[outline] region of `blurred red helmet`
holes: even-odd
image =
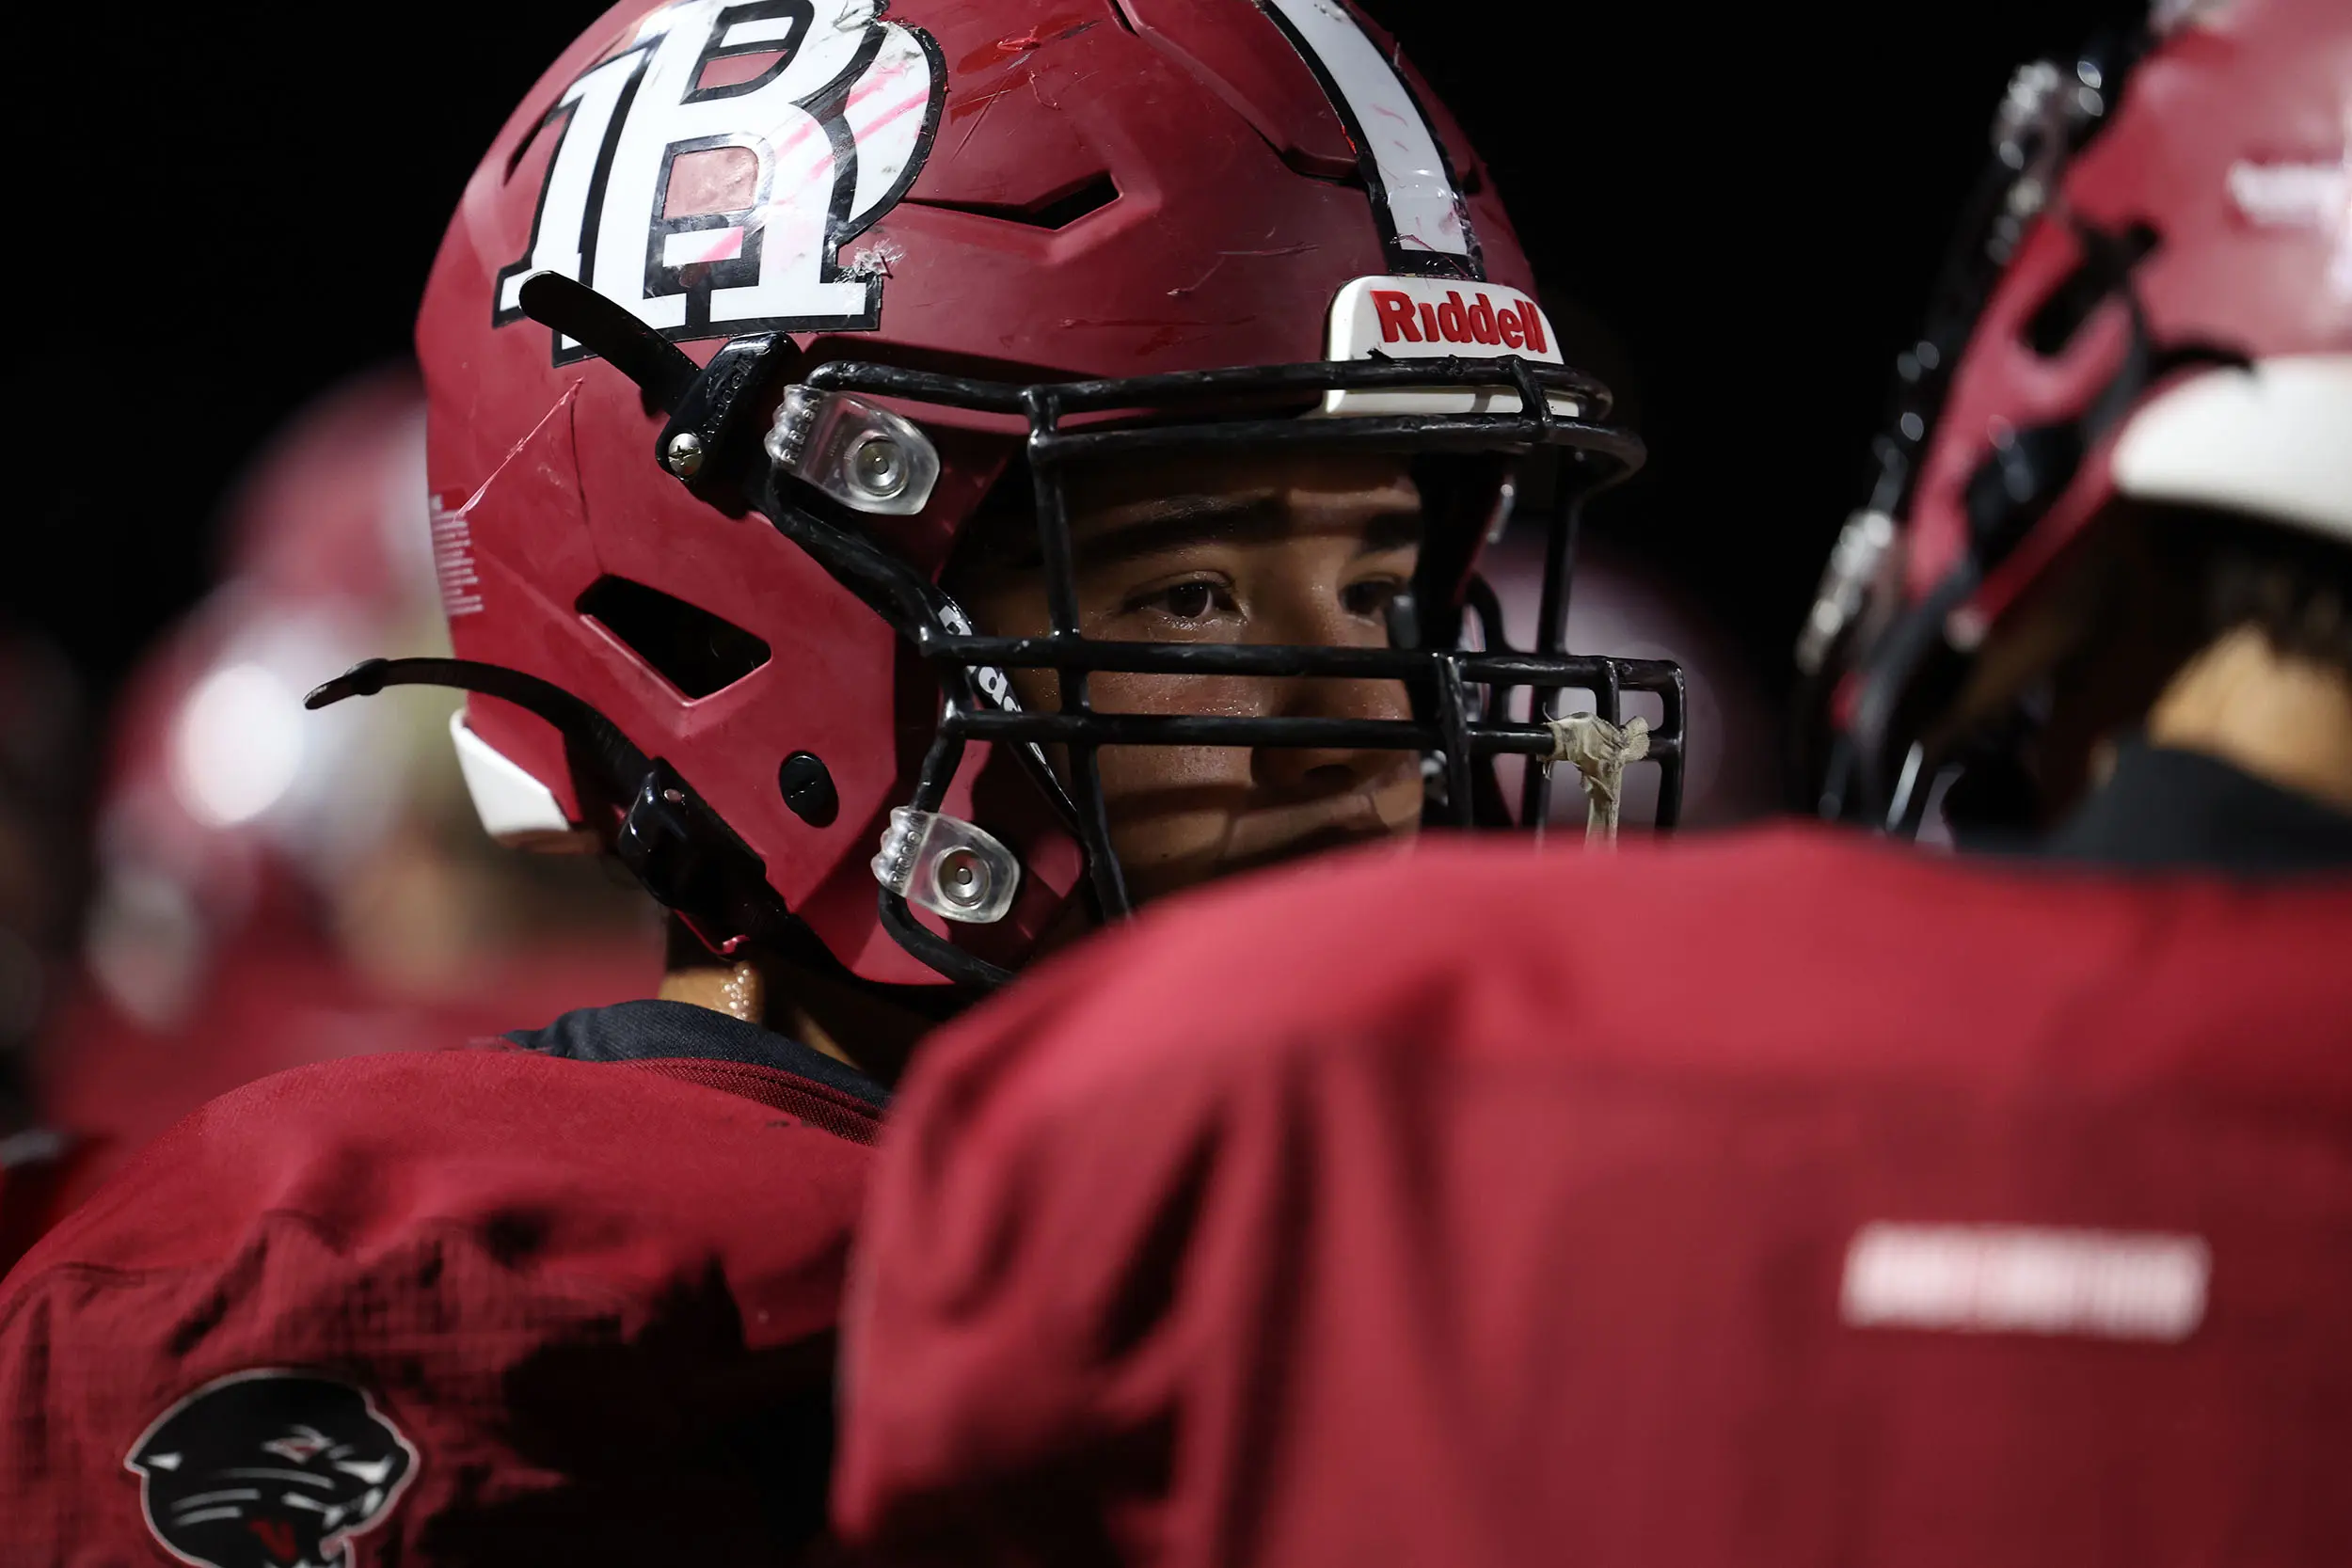
[[[995,981],[1084,887],[1106,914],[1125,907],[1089,758],[1107,741],[1330,745],[1283,719],[1142,719],[1085,713],[1083,670],[1153,668],[1073,631],[1022,650],[979,638],[936,583],[953,544],[991,494],[1034,498],[1048,572],[1057,562],[1061,465],[1083,456],[1239,443],[1512,454],[1566,446],[1594,483],[1631,470],[1640,445],[1606,421],[1607,389],[1565,367],[1510,225],[1473,150],[1391,40],[1339,0],[628,0],[592,25],[523,102],[471,180],[434,267],[417,334],[429,393],[432,522],[453,643],[468,664],[374,669],[321,694],[326,701],[399,680],[445,680],[473,690],[458,743],[485,826],[510,842],[579,836],[609,844],[714,946],[788,940],[871,982]],[[1417,597],[1422,647],[1452,650],[1471,559],[1507,491],[1492,459],[1434,517]],[[1549,743],[1540,724],[1498,724],[1441,693],[1424,718],[1348,743],[1450,752],[1449,768]],[[1016,662],[1061,670],[1064,714],[1022,714],[1000,670]],[[1307,651],[1220,647],[1198,656],[1272,673],[1340,673]],[[1672,671],[1628,660],[1618,684],[1666,686]],[[1347,673],[1407,675],[1405,650]],[[1041,742],[1071,745],[1067,781],[1046,767]],[[1477,665],[1447,688],[1501,678]]]
[[[413,780],[404,763],[418,709],[304,715],[301,695],[323,673],[386,645],[427,653],[441,640],[424,530],[422,404],[414,371],[395,366],[336,388],[264,448],[226,506],[224,581],[140,666],[120,701],[98,826],[99,887],[87,954],[95,977],[123,1010],[154,1025],[174,1022],[196,1001],[210,958],[263,911],[275,910],[303,925],[306,908],[349,871],[385,832]]]
[[[324,675],[383,649],[429,656],[447,651],[426,527],[421,388],[411,366],[382,368],[330,389],[262,447],[224,505],[222,581],[144,657],[119,704],[96,825],[97,882],[83,940],[84,974],[45,1016],[33,1059],[32,1097],[57,1165],[39,1190],[18,1182],[18,1214],[0,1214],[0,1263],[144,1143],[215,1096],[274,1071],[343,1055],[396,1049],[442,1049],[569,1009],[648,992],[659,971],[659,940],[643,899],[589,864],[528,862],[484,843],[446,746],[457,702],[447,692],[408,692],[402,702],[305,714],[302,694]]]
[[[1927,334],[1900,357],[1895,424],[1880,443],[1877,490],[1842,536],[1798,651],[1801,668],[1843,677],[1833,705],[1843,741],[1824,809],[1860,809],[1896,828],[1916,825],[1936,764],[1920,733],[1966,672],[1970,654],[2118,498],[2197,506],[2352,543],[2352,11],[2336,0],[2163,0],[2142,32],[2095,44],[2068,66],[2041,61],[2018,72],[1994,124],[1995,164],[1965,225]]]

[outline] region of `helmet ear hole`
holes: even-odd
[[[1058,231],[1117,202],[1121,195],[1111,174],[1104,170],[1047,197],[1022,204],[953,200],[935,198],[908,198],[907,205],[953,211],[1045,231]]]
[[[577,600],[577,612],[597,625],[688,700],[698,700],[726,689],[766,664],[771,656],[769,644],[751,631],[662,592],[627,578],[608,576],[599,578]]]
[[[779,768],[778,787],[787,808],[812,827],[827,828],[838,817],[839,802],[837,789],[824,762],[809,751],[797,751],[785,759]]]

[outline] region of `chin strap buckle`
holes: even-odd
[[[915,905],[959,924],[992,924],[1002,919],[1011,907],[1021,876],[1018,860],[1008,847],[982,829],[952,816],[902,807],[893,809],[880,852],[869,863],[879,883]]]
[[[1550,756],[1538,759],[1546,768],[1564,761],[1574,765],[1581,775],[1588,798],[1587,844],[1613,847],[1617,838],[1624,768],[1648,755],[1650,728],[1646,721],[1638,717],[1620,726],[1587,712],[1544,721],[1554,737]]]

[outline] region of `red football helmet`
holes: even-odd
[[[2117,499],[2201,506],[2352,544],[2352,12],[2338,0],[2159,0],[2145,29],[2095,44],[2067,67],[2041,61],[2018,72],[1994,126],[1996,155],[1948,267],[1928,331],[1899,360],[1894,423],[1874,452],[1881,468],[1870,501],[1847,523],[1797,651],[1801,670],[1834,680],[1832,752],[1821,809],[1915,831],[1947,755],[1931,754],[1926,728],[1967,675],[1975,650]]]
[[[1503,752],[1549,755],[1558,743],[1541,710],[1512,722],[1511,690],[1596,689],[1606,719],[1624,689],[1665,692],[1663,817],[1671,822],[1682,722],[1677,672],[1661,661],[1561,657],[1572,508],[1557,531],[1540,653],[1456,652],[1478,548],[1507,513],[1517,458],[1565,448],[1575,492],[1622,478],[1642,455],[1599,384],[1565,366],[1508,221],[1473,151],[1391,41],[1339,0],[625,0],[589,29],[522,103],[472,179],[435,264],[417,334],[428,388],[434,537],[456,659],[364,666],[315,694],[321,704],[399,681],[458,684],[472,692],[458,742],[485,825],[500,837],[607,843],[717,951],[757,937],[880,983],[999,981],[1073,895],[1113,917],[1127,906],[1093,760],[1100,745],[1352,746],[1423,752],[1457,821],[1508,817],[1486,764]],[[1103,642],[1076,633],[1062,474],[1081,459],[1249,445],[1448,455],[1459,478],[1432,506],[1416,590],[1386,649]],[[1414,720],[1152,716],[1090,711],[1089,671],[1391,678],[1415,692]],[[1033,499],[1056,634],[1028,640],[980,637],[937,581],[951,546],[992,492]],[[1057,671],[1062,711],[1022,712],[1002,670]]]

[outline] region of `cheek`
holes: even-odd
[[[1171,714],[1214,717],[1262,717],[1275,711],[1268,681],[1250,677],[1152,674],[1122,672],[1099,672],[1092,676],[1088,689],[1097,711],[1142,714]]]
[[[1251,752],[1240,747],[1128,746],[1104,748],[1099,754],[1105,797],[1117,824],[1122,820],[1135,832],[1148,816],[1156,830],[1166,816],[1168,832],[1191,832],[1183,825],[1206,816],[1223,820],[1252,784]],[[1102,673],[1089,683],[1095,707],[1104,712],[1216,717],[1255,717],[1267,712],[1257,682],[1228,677],[1210,678]]]
[[[1059,706],[1057,672],[1030,668],[1007,671],[1016,699],[1025,708],[1037,712],[1052,712]]]
[[[1146,895],[1152,890],[1152,869],[1216,855],[1230,836],[1255,786],[1251,752],[1240,747],[1113,746],[1098,752],[1098,765],[1115,847]],[[1238,677],[1191,677],[1105,672],[1094,674],[1088,685],[1093,705],[1100,712],[1258,718],[1271,711],[1265,682]],[[1051,673],[1029,672],[1043,678],[1019,683],[1023,701],[1046,708],[1057,700]],[[1057,761],[1067,778],[1066,756]]]
[[[1115,848],[1138,882],[1138,894],[1150,894],[1151,869],[1216,853],[1253,787],[1251,752],[1235,747],[1110,746],[1097,752],[1098,766]],[[1092,705],[1100,712],[1250,717],[1265,711],[1259,684],[1243,679],[1170,676],[1110,672],[1095,673],[1088,685]],[[1049,711],[1059,700],[1053,672],[1016,672],[1016,689],[1025,705]],[[1054,748],[1057,771],[1069,778],[1065,749]]]
[[[1232,834],[1235,820],[1244,811],[1253,789],[1250,752],[1243,748],[1130,746],[1104,748],[1098,755],[1113,845],[1133,878],[1138,896],[1153,896],[1160,890],[1153,870],[1216,858]]]
[[[1197,879],[1216,865],[1234,836],[1243,789],[1208,782],[1190,784],[1173,778],[1157,780],[1151,789],[1123,798],[1105,782],[1111,842],[1137,898],[1150,899]]]
[[[1406,753],[1382,784],[1373,791],[1375,811],[1380,819],[1393,834],[1407,835],[1418,833],[1426,796],[1418,753]]]
[[[1264,717],[1277,711],[1270,682],[1245,677],[1173,675],[1112,671],[1093,673],[1088,682],[1089,702],[1097,712],[1222,717]],[[1054,711],[1060,705],[1058,673],[1039,668],[1009,671],[1017,699],[1034,711]]]
[[[1181,797],[1230,793],[1235,800],[1252,786],[1251,753],[1244,748],[1206,747],[1129,746],[1104,748],[1098,754],[1105,799],[1116,816],[1190,809],[1194,803]]]

